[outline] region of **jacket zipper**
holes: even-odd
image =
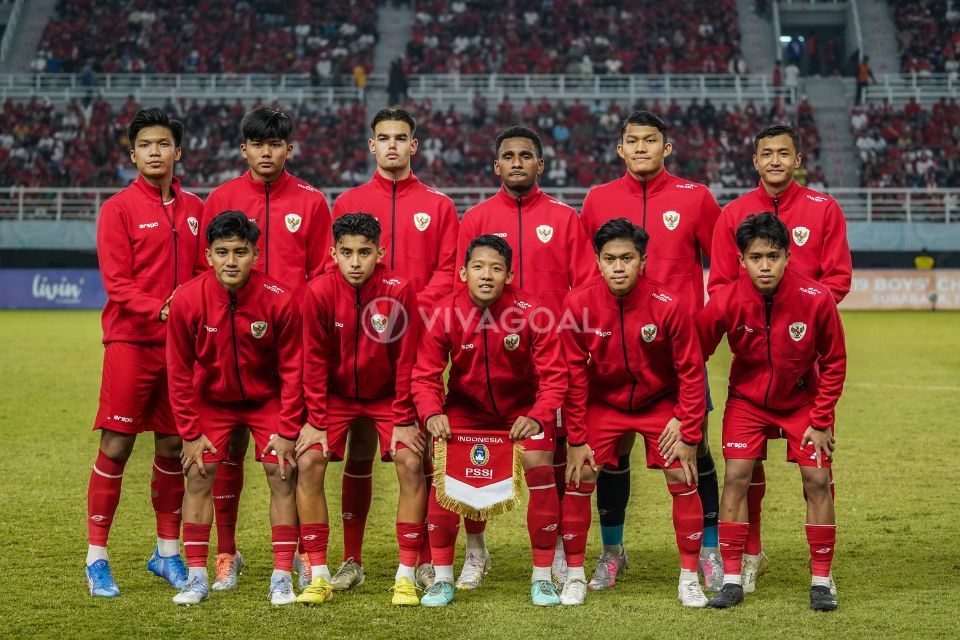
[[[395,240],[396,218],[396,205],[397,185],[397,181],[393,180],[392,188],[391,209],[391,239],[390,252],[391,258],[390,265],[391,269],[395,269],[395,263],[396,247]]]
[[[174,215],[170,216],[164,203],[161,189],[160,201],[162,210],[165,218],[171,226],[173,241],[174,259],[173,282],[173,290],[177,289],[178,263],[178,236],[175,224],[175,198],[174,201]]]
[[[487,331],[485,327],[482,331],[484,346],[484,355],[486,376],[487,388],[494,414],[500,415],[495,402],[490,375],[488,352]]]
[[[233,347],[235,370],[241,397],[242,399],[247,400],[243,388],[239,362],[236,329],[235,324],[237,299],[235,293],[229,291],[230,302],[231,328]]]
[[[359,359],[359,341],[361,329],[361,298],[359,289],[355,289],[356,299],[356,315],[355,338],[354,368],[355,388],[355,399],[360,400],[359,386],[360,388],[358,363]]]
[[[779,218],[779,198],[777,195],[773,200],[775,212],[774,212],[776,217]]]
[[[774,373],[771,349],[771,340],[770,336],[771,328],[771,321],[773,302],[772,298],[765,298],[766,337],[767,347],[767,357],[770,370],[770,377],[764,399],[764,406],[768,408],[769,395],[772,384]]]
[[[642,223],[642,227],[646,232],[647,206],[647,190],[646,181],[641,181],[642,190],[643,196],[643,206]],[[646,270],[646,265],[644,264],[642,271],[642,275],[645,276]],[[622,321],[622,314],[621,319]]]
[[[523,250],[522,227],[522,199],[517,197],[517,203],[519,234],[518,248],[519,260],[519,288],[523,289]]]
[[[635,377],[630,368],[626,344],[624,322],[624,315],[622,298],[618,298],[618,302],[620,325],[621,339],[625,366],[629,375],[631,376],[632,381],[630,394],[628,402],[628,410],[632,412],[632,402],[637,382]]]
[[[269,274],[269,257],[270,253],[269,248],[270,209],[270,183],[265,181],[266,212],[266,216],[264,240],[264,249],[265,257],[264,272]]]

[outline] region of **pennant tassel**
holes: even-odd
[[[479,487],[466,483],[457,477],[455,470],[448,464],[450,455],[467,447],[470,443],[454,442],[449,444],[442,440],[436,440],[434,446],[435,471],[434,480],[437,502],[441,507],[470,519],[484,521],[512,510],[522,504],[522,486],[524,482],[523,449],[519,444],[506,442],[502,447],[490,447],[490,456],[504,455],[508,446],[512,455],[510,478],[511,490],[508,496],[491,504],[471,504],[467,496],[454,497],[448,494],[448,481],[455,482],[462,492],[479,494],[484,487],[495,483],[496,479],[492,475],[488,483]]]

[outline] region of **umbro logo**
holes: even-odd
[[[275,285],[265,284],[263,286],[265,289],[277,294],[282,294],[285,290]]]
[[[818,203],[826,202],[827,198],[823,196],[813,196],[808,194],[806,197],[811,200]]]
[[[802,287],[798,290],[809,295],[814,296],[818,295],[822,292],[817,289],[809,287]]]
[[[384,284],[392,286],[401,284],[401,281],[398,279],[383,279],[382,281]]]
[[[343,512],[342,515],[342,519],[345,520],[350,520],[354,518],[354,514],[351,512]]]
[[[825,554],[829,553],[833,550],[832,547],[824,547],[824,548],[817,550],[816,553],[821,554]]]
[[[665,294],[659,293],[655,293],[651,296],[656,299],[657,299],[662,302],[668,302],[673,301],[671,297]]]
[[[554,531],[558,528],[558,524],[551,524],[547,526],[542,528],[543,531]]]
[[[101,522],[105,520],[106,520],[106,516],[98,514],[92,516],[90,516],[90,520],[92,520],[96,522]]]
[[[571,534],[567,533],[569,534],[563,534],[562,539],[566,541],[574,540],[577,536],[575,534]]]
[[[516,306],[520,307],[522,309],[528,309],[532,308],[533,305],[529,303],[523,301],[517,300],[516,302]]]

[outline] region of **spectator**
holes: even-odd
[[[857,88],[855,104],[860,105],[862,101],[864,89],[872,82],[876,82],[872,69],[869,63],[869,56],[864,56],[859,65],[857,77]]]

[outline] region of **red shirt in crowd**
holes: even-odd
[[[304,393],[310,424],[319,429],[327,429],[327,396],[331,394],[360,402],[392,397],[396,426],[408,426],[417,422],[410,390],[410,379],[419,335],[420,317],[412,284],[382,265],[377,265],[370,279],[359,288],[350,285],[337,269],[309,283],[303,304],[304,326]]]
[[[331,215],[326,199],[321,192],[284,170],[279,178],[271,183],[254,180],[250,171],[214,189],[205,201],[200,246],[206,247],[205,233],[208,223],[218,214],[227,210],[241,210],[259,226],[261,235],[257,245],[262,253],[254,268],[260,269],[290,289],[298,301],[302,299],[307,281],[317,277],[335,265],[329,251],[333,245],[331,229]],[[207,263],[202,254],[199,259],[204,269]]]
[[[563,409],[570,442],[581,443],[586,441],[585,413],[588,402],[604,402],[623,412],[636,412],[658,400],[675,393],[679,398],[673,415],[681,421],[682,439],[690,445],[701,441],[701,425],[705,411],[704,364],[694,325],[694,318],[687,310],[687,306],[673,293],[645,277],[641,277],[632,291],[623,297],[613,295],[601,277],[572,291],[565,302],[564,322],[560,331],[569,373],[569,389]]]
[[[366,184],[350,189],[336,199],[333,210],[334,219],[348,213],[363,212],[373,214],[381,224],[381,244],[387,249],[382,263],[412,283],[420,305],[428,308],[452,291],[455,271],[454,259],[457,243],[458,215],[451,198],[423,184],[413,173],[403,180],[392,181],[375,172],[373,178]]]
[[[711,258],[711,242],[720,208],[712,194],[706,186],[676,177],[664,169],[649,181],[638,180],[628,173],[614,181],[594,187],[588,193],[582,206],[581,219],[588,236],[592,239],[599,227],[609,220],[622,217],[645,229],[649,236],[647,251],[648,257],[644,275],[663,285],[680,296],[689,312],[694,314],[702,308],[705,298],[702,253]]]
[[[833,427],[835,407],[842,391],[846,367],[845,338],[836,303],[824,285],[793,270],[792,258],[775,294],[767,299],[757,290],[744,270],[735,282],[727,284],[714,293],[697,319],[697,328],[705,357],[711,356],[725,333],[733,356],[730,375],[729,394],[774,411],[793,411],[812,403],[809,423],[819,430]]]
[[[204,203],[194,194],[181,190],[179,181],[175,177],[171,186],[172,202],[163,203],[160,187],[151,186],[141,175],[134,182],[102,204],[97,227],[97,250],[102,280],[108,298],[102,313],[103,343],[116,341],[143,344],[164,344],[167,326],[160,320],[160,310],[177,287],[191,279],[198,250],[198,229]]]
[[[301,430],[303,410],[301,314],[292,292],[273,278],[254,270],[246,284],[235,292],[228,291],[217,279],[214,270],[209,270],[180,288],[171,303],[168,320],[167,361],[170,401],[181,437],[192,441],[201,435],[198,403],[231,404],[249,402],[262,403],[276,397],[280,399],[279,436],[294,440]]]
[[[711,295],[725,284],[735,281],[743,270],[739,263],[735,237],[737,227],[748,215],[766,212],[773,213],[783,221],[789,229],[792,242],[790,249],[790,267],[795,271],[820,282],[829,289],[838,304],[850,291],[852,276],[852,259],[846,235],[846,222],[842,211],[834,198],[792,182],[780,196],[772,197],[764,190],[762,183],[754,190],[738,198],[724,207],[717,224],[713,239],[708,289]]]

